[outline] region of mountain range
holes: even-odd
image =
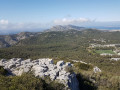
[[[47,33],[50,32],[67,32],[73,30],[80,31],[81,33],[85,33],[90,32],[88,33],[89,35],[91,30],[95,32],[96,34],[96,30],[98,32],[99,31],[100,32],[104,32],[104,35],[106,31],[106,34],[110,34],[110,31],[112,33],[113,32],[117,32],[113,30],[111,31],[105,30],[101,30],[93,29],[82,27],[71,25],[67,25],[61,26],[63,25],[56,25],[58,26],[53,26],[53,27],[42,32],[22,32],[17,34],[5,35],[0,35],[0,48],[8,47],[12,46],[16,44],[20,41],[28,38],[32,37],[36,36],[35,37],[40,35],[41,34]],[[91,34],[92,36],[92,33]]]
[[[46,32],[55,31],[64,31],[73,30],[71,29],[80,31],[84,29],[85,29],[85,27],[81,27],[72,25],[57,25],[55,26],[54,26],[51,28],[47,30],[45,30]]]
[[[111,90],[111,86],[113,87],[112,90],[120,90],[114,88],[118,88],[120,87],[115,85],[119,85],[119,82],[120,70],[116,68],[120,68],[120,62],[118,61],[112,61],[111,58],[120,58],[120,56],[116,55],[110,56],[101,56],[101,55],[97,53],[97,51],[101,52],[102,51],[113,52],[113,50],[116,50],[116,46],[115,48],[111,47],[99,48],[93,48],[90,46],[95,45],[103,45],[120,44],[120,32],[118,31],[110,31],[93,29],[81,27],[73,26],[69,25],[71,26],[55,26],[52,28],[43,32],[39,32],[35,33],[31,32],[22,32],[17,34],[9,35],[1,35],[0,38],[1,43],[0,54],[0,59],[4,59],[3,58],[7,59],[16,58],[29,59],[35,60],[41,58],[51,58],[55,60],[55,63],[60,60],[71,62],[73,63],[72,60],[85,62],[92,66],[97,66],[103,72],[99,73],[94,73],[87,69],[85,68],[90,68],[90,66],[86,66],[86,64],[83,65],[79,64],[77,66],[78,71],[77,72],[81,83],[81,80],[86,81],[85,78],[88,78],[87,83],[90,79],[90,82],[92,81],[98,87],[103,90]],[[89,85],[94,86],[88,82],[87,86],[86,86],[86,82],[83,82],[80,84],[80,88],[85,87],[87,87],[89,83]],[[98,89],[80,89],[81,90],[97,90]],[[120,51],[120,47],[118,45],[117,47],[117,51]],[[84,79],[80,78],[81,74],[82,72]],[[4,47],[9,47],[7,48],[2,48]],[[85,86],[82,84],[85,83]],[[107,87],[105,86],[108,85]]]
[[[7,35],[0,35],[0,48],[7,47],[9,47],[16,44],[17,43],[21,40],[34,36],[41,34],[41,32],[20,32],[22,33]],[[71,29],[76,30],[82,30],[86,28],[72,25],[66,25],[64,26],[60,25],[56,25],[58,26],[53,26],[53,27],[49,29],[44,31],[45,32],[58,31],[62,31],[73,30]]]
[[[6,47],[10,47],[10,46],[14,45],[21,40],[34,36],[39,34],[41,33],[28,32],[21,32],[21,33],[10,35],[0,35],[0,48]]]

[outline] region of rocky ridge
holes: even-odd
[[[0,35],[0,48],[9,47],[16,44],[17,43],[21,40],[35,36],[40,34],[40,31],[39,33],[27,32],[21,32],[21,33],[10,35]]]
[[[76,30],[80,31],[85,29],[85,27],[81,27],[72,25],[57,25],[55,26],[54,26],[51,28],[47,30],[46,31],[46,32],[57,31],[64,31],[73,30],[71,29]]]
[[[51,80],[55,80],[59,81],[59,82],[64,84],[66,87],[66,89],[75,90],[79,90],[79,82],[77,80],[76,75],[73,71],[72,73],[66,71],[66,67],[72,67],[71,63],[69,62],[64,63],[64,61],[58,61],[57,64],[54,64],[53,60],[48,58],[45,58],[36,60],[32,60],[30,59],[24,60],[20,58],[12,58],[14,59],[6,60],[4,59],[0,60],[0,66],[1,66],[5,67],[3,68],[9,71],[9,74],[10,72],[12,76],[13,75],[19,76],[23,74],[23,73],[32,72],[33,72],[33,74],[37,77],[42,77],[49,76]]]

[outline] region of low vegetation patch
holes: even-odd
[[[53,81],[49,80],[51,79],[46,79],[46,78],[44,79],[35,77],[32,73],[25,73],[21,76],[7,76],[1,75],[1,74],[5,74],[3,72],[4,69],[2,69],[4,68],[0,69],[0,86],[0,90],[63,90],[64,86],[65,87],[63,84]]]
[[[0,75],[6,75],[8,73],[7,70],[5,70],[1,65],[0,68]]]
[[[99,54],[105,53],[110,54],[116,54],[111,50],[96,50],[95,52]]]
[[[79,62],[74,64],[75,68],[77,68],[79,71],[79,69],[86,70],[86,71],[93,68],[92,65],[81,63]]]

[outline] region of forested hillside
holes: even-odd
[[[110,61],[109,58],[111,57],[107,56],[100,56],[99,54],[89,51],[89,45],[94,43],[99,44],[115,44],[120,43],[120,32],[106,32],[94,29],[88,29],[80,31],[75,30],[61,31],[43,32],[42,34],[32,37],[19,41],[17,44],[11,47],[7,48],[1,48],[0,51],[0,56],[1,60],[3,58],[9,59],[14,57],[15,58],[25,58],[25,59],[29,58],[33,59],[44,58],[52,58],[56,60],[63,60],[67,61],[74,60],[79,60],[84,61],[88,63],[90,63],[95,66],[95,65],[99,67],[102,71],[102,74],[92,77],[97,79],[99,82],[98,86],[101,85],[101,88],[103,86],[107,88],[110,88],[110,85],[113,85],[115,88],[120,86],[114,86],[113,82],[119,84],[119,80],[120,70],[116,68],[120,68],[120,61]],[[106,84],[110,83],[107,87],[101,84],[104,82]],[[88,74],[83,73],[84,76],[84,74],[89,76],[93,74],[92,73],[88,73]],[[112,79],[109,78],[113,77],[112,78]],[[104,39],[104,43],[103,41]],[[117,79],[118,81],[116,81]],[[82,71],[81,72],[82,74]],[[116,79],[113,79],[114,78]]]
[[[41,33],[39,32],[40,33],[28,32],[20,32],[22,33],[8,35],[0,35],[0,48],[10,47],[10,46],[14,45],[19,42],[19,41],[30,37],[35,36]]]

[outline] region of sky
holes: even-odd
[[[20,31],[31,30],[31,31],[44,29],[56,25],[66,25],[71,24],[81,26],[112,26],[119,26],[120,24],[120,0],[0,0],[0,32],[5,31],[5,32],[10,31]]]

